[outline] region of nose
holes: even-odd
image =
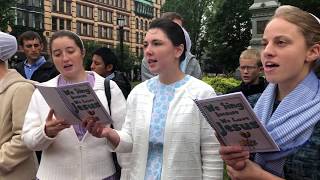
[[[274,48],[272,43],[268,43],[268,45],[267,43],[263,49],[262,48],[261,54],[261,58],[269,58],[274,56]]]
[[[95,66],[93,62],[92,63],[90,67],[92,71],[93,70],[94,72]]]
[[[70,58],[69,57],[67,52],[63,52],[62,55],[62,60],[65,62],[69,61]]]
[[[151,45],[148,45],[144,46],[144,50],[143,48],[144,52],[144,56],[147,57],[151,55],[152,53],[150,46]]]

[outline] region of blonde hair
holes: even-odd
[[[316,18],[312,15],[311,14],[296,7],[288,5],[284,5],[277,8],[273,17],[271,20],[275,18],[280,18],[285,20],[297,26],[303,35],[305,39],[307,47],[310,47],[316,44],[320,43],[320,24]]]
[[[240,62],[242,58],[243,59],[252,59],[256,60],[258,66],[261,67],[262,65],[260,57],[260,52],[256,49],[246,49],[248,50],[244,50],[241,54],[239,60]]]

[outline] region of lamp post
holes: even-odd
[[[125,19],[121,17],[120,16],[117,20],[117,23],[119,27],[119,32],[120,48],[120,61],[123,61],[123,47],[124,35],[124,31]]]

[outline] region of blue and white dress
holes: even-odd
[[[150,123],[149,138],[149,145],[147,163],[146,167],[145,180],[160,180],[161,176],[163,157],[163,149],[165,128],[167,113],[168,112],[170,103],[174,97],[176,90],[186,83],[190,79],[190,75],[186,75],[183,79],[171,84],[167,85],[160,82],[158,77],[149,80],[147,84],[148,89],[154,94],[153,106],[151,119]]]

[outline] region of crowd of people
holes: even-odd
[[[21,34],[18,39],[0,31],[0,179],[17,180],[25,179],[50,180],[68,180],[72,179],[95,180],[180,180],[223,180],[224,163],[230,178],[234,180],[265,180],[296,179],[315,180],[320,179],[320,139],[320,81],[314,70],[320,55],[320,20],[315,16],[296,7],[285,5],[278,8],[266,26],[262,38],[262,51],[249,48],[239,55],[239,68],[242,81],[241,85],[227,93],[242,92],[250,103],[261,123],[278,146],[281,151],[251,153],[241,146],[220,144],[213,130],[195,104],[193,99],[203,99],[217,96],[213,88],[201,80],[202,73],[198,62],[190,52],[191,41],[187,31],[183,27],[183,19],[178,13],[172,12],[164,13],[162,17],[152,21],[143,41],[144,49],[144,57],[141,64],[141,75],[144,81],[132,89],[128,78],[117,67],[118,59],[111,49],[104,47],[95,50],[92,55],[91,71],[85,71],[83,64],[86,51],[80,37],[71,31],[61,30],[54,33],[49,42],[50,61],[40,55],[44,45],[38,33],[30,31]],[[105,124],[90,116],[82,120],[82,124],[69,124],[66,118],[58,116],[35,86],[39,83],[43,86],[58,87],[74,84],[87,81],[113,120],[113,124]],[[15,69],[8,69],[6,63],[16,52],[19,47],[24,52],[26,59],[16,65]]]

